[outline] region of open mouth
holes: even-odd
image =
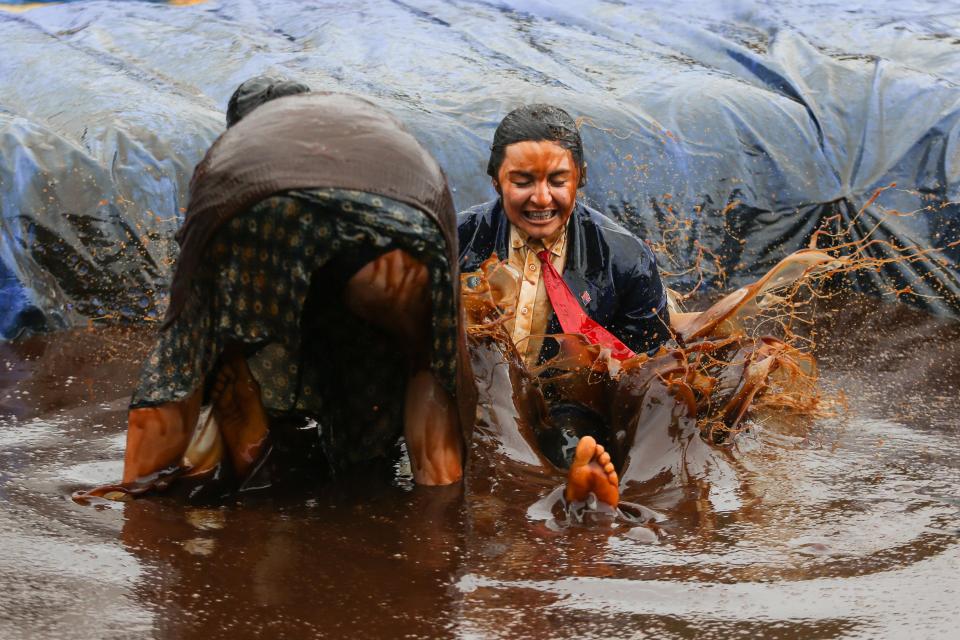
[[[557,213],[557,209],[549,209],[551,210],[535,211],[527,210],[523,211],[523,217],[532,222],[541,223],[549,221],[556,217]]]

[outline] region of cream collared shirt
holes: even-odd
[[[542,240],[531,238],[521,230],[511,224],[508,264],[520,274],[515,316],[506,326],[520,354],[528,365],[536,364],[543,341],[542,336],[546,331],[550,316],[553,311],[542,276],[542,265],[537,254],[544,249],[550,250],[553,267],[562,275],[566,257],[567,243],[567,225],[552,236]]]

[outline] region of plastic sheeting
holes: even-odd
[[[523,102],[553,102],[581,118],[588,170],[585,198],[653,241],[671,237],[676,266],[692,263],[698,243],[720,255],[733,285],[757,277],[783,255],[806,244],[813,230],[829,215],[851,221],[876,189],[892,184],[854,221],[856,232],[937,250],[927,259],[857,275],[856,286],[883,295],[911,286],[900,298],[946,314],[960,315],[958,228],[960,12],[940,3],[779,1],[706,3],[692,0],[626,3],[610,0],[486,2],[417,0],[326,2],[232,0],[200,3],[74,2],[0,14],[0,336],[12,337],[23,329],[66,327],[92,318],[149,319],[161,316],[191,169],[224,126],[225,102],[240,82],[257,73],[284,74],[317,88],[364,94],[397,114],[436,156],[448,174],[458,209],[494,197],[484,168],[493,131],[502,116]]]

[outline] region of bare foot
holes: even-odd
[[[616,507],[619,501],[618,476],[611,461],[609,453],[590,436],[584,436],[578,444],[572,464],[569,471],[565,497],[568,503],[586,500],[591,491],[600,502]]]
[[[128,426],[122,483],[126,484],[145,478],[157,472],[179,464],[188,444],[199,414],[201,395],[197,390],[185,400],[165,403],[154,407],[132,409],[128,414]]]
[[[268,432],[268,421],[261,398],[259,385],[253,377],[245,359],[239,352],[231,354],[225,354],[217,374],[212,393],[213,415],[220,429],[237,473],[242,478],[261,454],[266,443]]]

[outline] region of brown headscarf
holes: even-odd
[[[215,141],[193,174],[185,222],[176,236],[181,248],[171,288],[171,296],[164,327],[168,327],[184,307],[192,279],[209,242],[221,225],[269,196],[294,189],[329,188],[351,189],[385,196],[420,209],[437,223],[446,241],[445,251],[450,268],[458,316],[458,401],[463,429],[468,438],[475,418],[476,396],[466,348],[459,294],[456,219],[453,203],[442,168],[395,117],[365,99],[345,94],[311,93],[280,98],[262,105],[225,132]]]

